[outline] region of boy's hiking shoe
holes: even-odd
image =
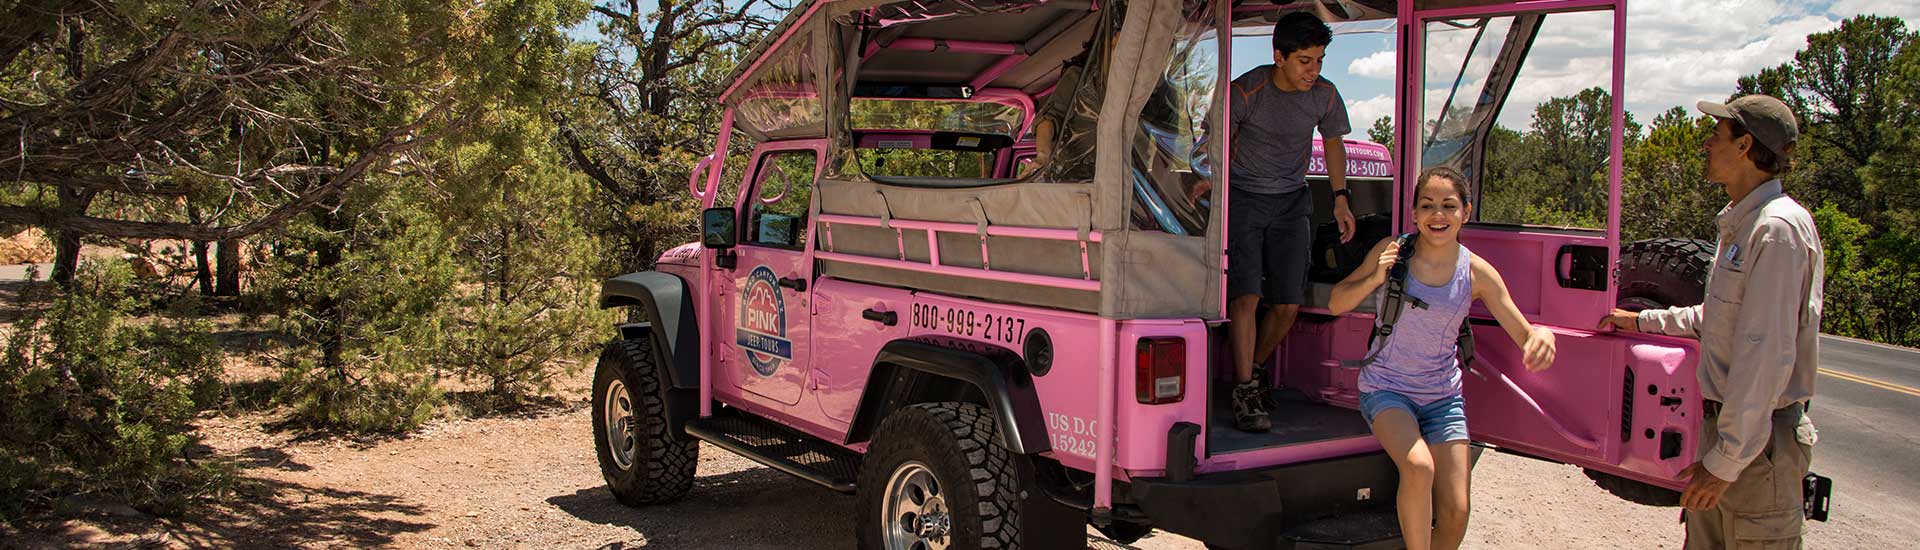
[[[1251,380],[1245,383],[1235,385],[1232,391],[1232,400],[1236,429],[1247,432],[1268,432],[1272,426],[1263,402],[1267,391],[1255,381]]]
[[[1270,390],[1276,387],[1272,380],[1273,368],[1269,363],[1264,365],[1256,365],[1252,373],[1252,380],[1261,388]],[[1261,408],[1267,412],[1278,408],[1279,402],[1272,391],[1261,391],[1260,396]]]

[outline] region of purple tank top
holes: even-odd
[[[1378,339],[1372,344],[1379,349],[1374,361],[1363,369],[1359,379],[1359,388],[1362,392],[1391,391],[1404,395],[1422,405],[1461,394],[1462,381],[1456,353],[1459,328],[1472,304],[1471,253],[1461,244],[1457,265],[1448,283],[1438,287],[1428,286],[1409,274],[1405,287],[1408,296],[1419,298],[1427,304],[1426,308],[1413,307],[1413,300],[1403,300],[1403,310],[1390,337]],[[1376,293],[1376,312],[1384,306],[1385,284]]]

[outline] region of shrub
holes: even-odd
[[[86,263],[72,285],[43,310],[29,309],[11,326],[0,355],[0,517],[13,521],[66,495],[91,494],[125,502],[137,508],[160,514],[176,512],[193,499],[220,492],[231,481],[230,470],[220,463],[190,461],[186,451],[194,440],[189,423],[200,410],[217,405],[222,395],[219,381],[221,353],[211,340],[209,325],[195,319],[197,303],[179,300],[150,322],[135,322],[129,315],[136,305],[131,272],[123,263]],[[55,287],[31,282],[20,303],[23,308]]]

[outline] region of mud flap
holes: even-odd
[[[1087,515],[1085,511],[1070,507],[1052,498],[1041,488],[1033,461],[1030,457],[1016,456],[1011,457],[1016,463],[1016,471],[1023,490],[1021,515],[1020,548],[1043,549],[1086,547],[1087,537],[1086,533]]]

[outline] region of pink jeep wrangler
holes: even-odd
[[[811,0],[802,2],[720,93],[726,109],[716,146],[689,184],[705,206],[702,239],[662,254],[656,269],[606,280],[602,305],[635,309],[596,367],[593,422],[600,467],[618,500],[636,506],[673,502],[690,490],[700,440],[859,499],[857,543],[863,549],[1084,548],[1087,524],[1125,543],[1156,527],[1229,549],[1399,547],[1393,504],[1396,471],[1356,411],[1356,371],[1341,364],[1367,355],[1374,313],[1327,314],[1325,289],[1356,266],[1368,245],[1407,227],[1404,193],[1421,166],[1454,165],[1477,180],[1486,205],[1509,189],[1507,175],[1487,172],[1490,137],[1530,50],[1562,24],[1612,67],[1585,75],[1622,98],[1624,0],[1485,1],[1481,0]],[[1601,484],[1626,499],[1670,503],[1695,446],[1695,343],[1662,337],[1593,332],[1597,320],[1615,304],[1650,306],[1699,301],[1703,250],[1681,241],[1634,243],[1622,259],[1619,226],[1623,109],[1614,101],[1602,160],[1557,197],[1524,199],[1525,209],[1482,208],[1461,238],[1503,272],[1522,312],[1558,333],[1560,365],[1529,374],[1510,341],[1488,325],[1465,389],[1474,440],[1484,447],[1582,466]],[[1257,434],[1234,431],[1225,383],[1226,154],[1225,97],[1236,56],[1268,57],[1271,21],[1300,8],[1313,10],[1345,36],[1396,36],[1395,143],[1345,142],[1360,236],[1343,246],[1326,224],[1315,244],[1313,300],[1272,364],[1273,431]],[[1316,227],[1329,222],[1324,160],[1314,156]],[[1043,111],[1056,129],[1041,163],[1032,133]],[[1537,218],[1539,204],[1558,205],[1594,227]],[[727,159],[739,138],[754,144],[744,163]]]

